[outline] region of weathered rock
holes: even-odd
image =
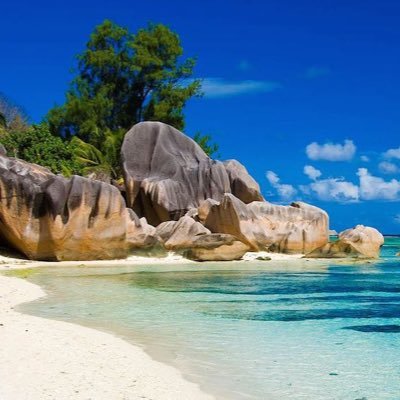
[[[7,151],[3,144],[0,143],[0,156],[5,156],[7,155]]]
[[[305,256],[308,258],[379,258],[380,247],[384,244],[384,239],[381,233],[374,228],[358,225],[354,228],[348,229],[340,233],[337,241],[329,243],[316,249]]]
[[[16,159],[0,156],[0,233],[7,243],[31,259],[44,260],[83,260],[121,258],[126,257],[130,249],[148,243],[153,231],[144,220],[140,221],[132,211],[126,208],[125,202],[118,189],[111,185],[77,176],[67,179],[61,176],[55,175],[45,168]]]
[[[301,202],[293,203],[289,206],[274,205],[267,202],[253,202],[247,205],[231,194],[225,194],[221,202],[210,205],[204,225],[212,232],[218,232],[231,234],[250,246],[253,251],[265,250],[289,253],[307,253],[318,247],[328,243],[328,217],[327,213],[316,207]]]
[[[193,241],[195,241],[198,235],[205,235],[211,232],[200,223],[196,222],[193,218],[187,216],[183,216],[177,221],[167,221],[157,226],[156,230],[156,234],[164,245],[167,250],[176,250],[185,249],[192,246]]]
[[[194,239],[190,248],[184,253],[187,258],[197,261],[229,261],[241,259],[246,252],[249,251],[250,247],[242,242],[238,241],[236,237],[228,234],[206,234]]]
[[[219,202],[215,200],[211,199],[206,199],[205,201],[201,202],[199,207],[197,210],[197,216],[200,222],[204,224],[207,218],[212,206],[220,204],[219,203]]]
[[[244,168],[237,162],[229,162],[225,165],[218,161],[211,160],[204,152],[196,142],[171,126],[158,122],[143,122],[134,126],[125,136],[121,151],[121,155],[126,187],[127,204],[140,216],[144,216],[153,225],[170,220],[177,220],[193,208],[197,208],[202,201],[210,198],[220,201],[225,193],[233,193],[246,202],[262,199],[257,185]]]
[[[141,250],[155,247],[155,246],[159,245],[155,227],[149,225],[144,217],[139,219],[137,215],[131,209],[127,209],[131,222],[127,226],[127,239],[129,249],[141,249]]]
[[[254,259],[256,260],[261,261],[271,261],[271,257],[267,256],[258,256]]]
[[[232,159],[223,162],[224,165],[229,177],[231,189],[231,193],[245,203],[249,203],[253,201],[261,201],[263,200],[258,183],[250,176],[246,168],[240,163],[236,160]]]

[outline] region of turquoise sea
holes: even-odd
[[[281,262],[274,261],[190,264],[184,265],[154,265],[134,267],[76,267],[40,268],[31,272],[28,279],[40,285],[49,293],[48,297],[20,306],[23,312],[54,319],[70,321],[112,332],[142,346],[155,358],[178,367],[188,379],[199,383],[203,389],[222,399],[293,399],[400,400],[400,258],[394,255],[400,251],[400,238],[386,238],[381,260],[370,262],[308,261],[304,260]]]

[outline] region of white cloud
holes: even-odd
[[[398,200],[400,197],[400,181],[394,179],[387,181],[379,177],[372,176],[366,168],[359,168],[357,175],[359,176],[360,184],[360,197],[364,200]]]
[[[280,88],[281,86],[278,82],[268,81],[247,80],[239,81],[228,81],[223,79],[217,78],[204,78],[202,85],[202,89],[206,97],[229,97],[239,95],[254,93],[260,93],[271,92],[275,90]]]
[[[266,177],[269,182],[274,189],[276,189],[277,192],[281,198],[286,199],[290,199],[294,196],[296,195],[297,191],[292,185],[288,184],[284,184],[280,183],[280,179],[279,177],[275,172],[271,171],[267,171],[266,173]]]
[[[390,158],[400,159],[400,147],[395,149],[390,149],[383,153],[384,157],[391,159]]]
[[[315,180],[321,176],[322,175],[321,171],[310,165],[306,165],[303,170],[304,174],[308,176],[311,180]]]
[[[342,178],[330,178],[328,179],[318,180],[310,184],[305,186],[301,186],[300,189],[306,194],[314,194],[321,200],[327,201],[348,202],[357,202],[359,199],[359,187],[351,182],[346,181]]]
[[[361,161],[365,162],[369,162],[370,160],[370,158],[368,156],[364,155],[363,155],[360,157]]]
[[[352,159],[356,151],[356,147],[352,140],[345,140],[343,145],[339,143],[326,143],[321,145],[316,142],[307,145],[306,150],[307,157],[313,160],[341,161],[348,161]]]
[[[399,172],[399,170],[398,166],[391,162],[386,161],[382,161],[378,166],[381,172],[385,173],[386,174],[394,174]]]

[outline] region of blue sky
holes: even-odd
[[[94,26],[106,18],[128,27],[133,31],[150,21],[166,23],[181,36],[186,55],[199,58],[195,75],[204,79],[205,98],[192,100],[187,107],[187,133],[193,135],[197,130],[211,134],[219,144],[221,159],[235,158],[241,161],[260,184],[267,200],[283,203],[303,199],[329,211],[332,227],[338,230],[360,223],[371,225],[387,233],[400,232],[400,52],[400,3],[396,1],[284,1],[240,0],[191,2],[185,1],[71,1],[60,3],[39,0],[3,2],[0,14],[0,90],[24,106],[34,121],[39,121],[53,104],[62,102],[75,63],[74,56],[82,50]]]

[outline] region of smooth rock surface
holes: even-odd
[[[192,243],[190,248],[183,254],[188,258],[197,261],[227,261],[240,260],[249,249],[251,248],[246,244],[237,240],[237,238],[232,235],[226,234],[207,234],[197,237]]]
[[[45,168],[16,159],[0,156],[0,233],[9,245],[26,255],[29,259],[44,260],[84,260],[122,258],[126,257],[130,249],[146,244],[154,231],[144,220],[140,221],[131,210],[127,209],[123,198],[117,188],[108,184],[77,176],[68,179],[52,173]]]
[[[171,220],[177,220],[189,210],[198,207],[201,202],[209,198],[220,201],[225,193],[233,193],[247,203],[262,198],[257,184],[247,173],[244,167],[235,161],[230,161],[225,164],[210,159],[196,142],[171,126],[158,122],[141,122],[133,127],[125,136],[121,151],[121,156],[126,188],[127,205],[131,208],[141,217],[146,217],[150,224],[155,225]]]
[[[259,185],[249,174],[247,170],[241,163],[236,160],[232,159],[223,162],[224,165],[229,177],[231,189],[231,193],[245,203],[249,203],[253,201],[260,201],[264,200],[261,194]]]
[[[325,245],[316,249],[305,256],[308,258],[379,258],[380,249],[384,242],[384,237],[379,231],[374,228],[361,225],[355,227],[341,232],[337,241]]]
[[[216,232],[232,234],[244,243],[248,244],[253,251],[259,251],[264,250],[287,253],[307,253],[318,247],[328,243],[328,230],[329,220],[326,212],[316,207],[300,202],[287,206],[276,205],[266,202],[253,202],[249,204],[244,203],[231,194],[225,194],[220,203],[208,205],[208,213],[204,224],[212,232]]]
[[[195,221],[194,219],[188,216],[183,216],[177,221],[167,221],[158,225],[155,232],[167,250],[174,250],[185,249],[191,247],[196,238],[201,235],[211,234],[209,233],[211,232],[200,223]]]

